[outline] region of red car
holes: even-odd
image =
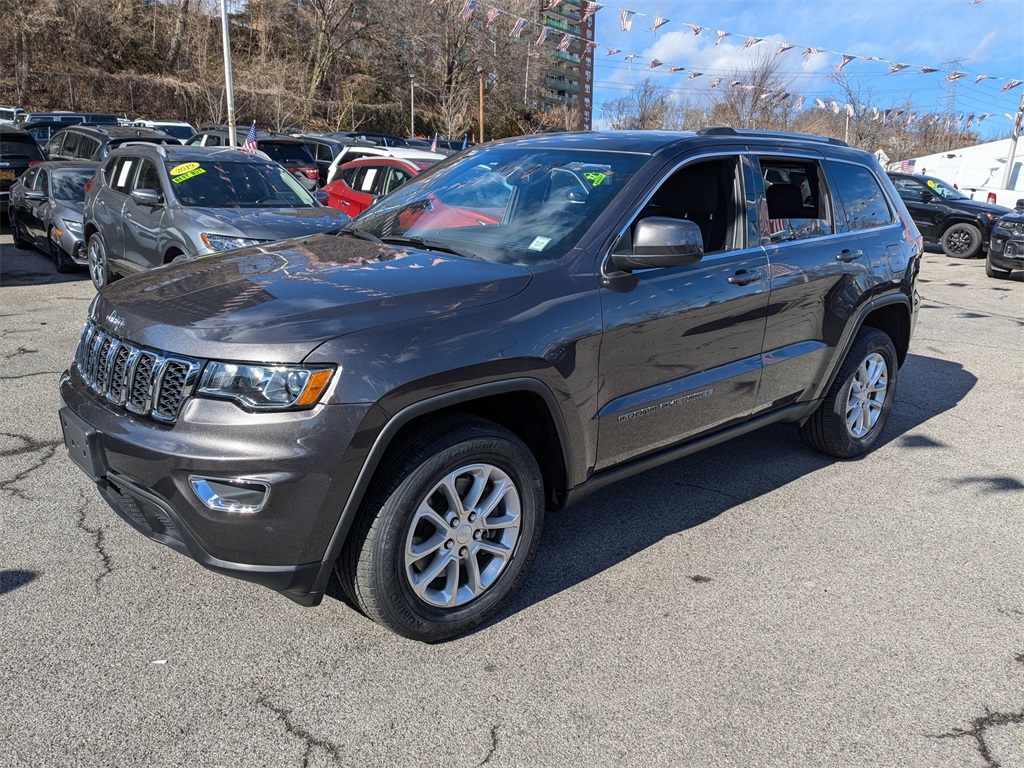
[[[341,210],[354,217],[366,210],[378,197],[389,193],[433,165],[435,161],[411,160],[389,157],[374,157],[351,161],[340,166],[337,180],[323,187],[323,191],[329,195],[328,205]]]

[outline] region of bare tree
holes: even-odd
[[[651,81],[650,77],[645,77],[643,81],[634,86],[626,96],[606,102],[602,106],[603,112],[612,129],[635,130],[664,128],[669,109],[669,90]]]

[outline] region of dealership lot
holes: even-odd
[[[773,427],[607,488],[569,511],[549,516],[536,560],[522,588],[495,620],[469,636],[435,647],[403,640],[359,615],[336,595],[310,611],[259,587],[218,576],[134,532],[111,511],[65,453],[57,419],[57,379],[71,358],[93,288],[86,275],[58,275],[42,254],[14,249],[6,227],[0,238],[0,639],[0,764],[421,765],[1024,765],[1024,382],[1024,283],[985,278],[983,262],[927,253],[921,279],[922,311],[882,446],[860,461],[835,462],[806,450],[791,427]]]

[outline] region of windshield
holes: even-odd
[[[475,151],[450,164],[443,164],[380,200],[357,219],[354,226],[389,243],[405,238],[448,247],[455,251],[487,260],[528,265],[552,261],[567,253],[646,160],[646,156],[588,150],[545,149],[500,145]]]
[[[264,162],[212,162],[166,163],[176,197],[185,206],[257,208],[298,208],[315,207],[319,205],[287,171],[278,165]]]
[[[941,180],[933,178],[927,178],[926,183],[930,190],[941,198],[954,200],[963,199],[969,199],[963,194],[947,183]]]
[[[85,197],[85,186],[94,174],[94,169],[88,168],[57,170],[51,172],[51,196],[56,199],[67,202],[83,202]]]
[[[305,145],[300,143],[265,141],[260,141],[257,148],[273,160],[284,165],[292,164],[315,165],[312,157]]]

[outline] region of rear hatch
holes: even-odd
[[[32,136],[21,131],[0,131],[0,205],[6,209],[9,191],[16,178],[26,171],[31,165],[44,160],[42,153]]]
[[[259,150],[290,172],[298,176],[303,176],[308,179],[315,180],[319,178],[319,169],[312,155],[306,145],[300,141],[291,141],[276,139],[259,139],[257,145]]]

